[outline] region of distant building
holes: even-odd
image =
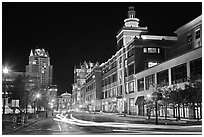
[[[30,75],[30,73],[35,76],[40,78],[40,86],[46,88],[52,85],[52,75],[53,67],[54,66],[50,65],[50,58],[48,52],[47,52],[43,49],[34,49],[36,50],[31,50],[29,58],[29,65],[26,66],[26,74],[29,75]]]
[[[79,65],[81,66],[75,66],[74,69],[74,83],[72,85],[72,107],[75,108],[79,108],[79,104],[82,96],[83,99],[85,97],[80,95],[83,94],[82,88],[83,86],[86,82],[86,75],[90,73],[93,68],[95,64],[93,63],[89,63],[85,62],[81,64]]]
[[[58,98],[58,111],[67,111],[72,109],[72,101],[71,94],[66,92],[66,93],[61,94]]]
[[[47,92],[48,98],[48,103],[50,108],[55,108],[56,110],[57,106],[57,94],[58,88],[57,90],[57,85],[50,85],[52,86],[48,87],[47,91],[49,92]]]
[[[96,64],[92,70],[91,73],[87,74],[86,79],[86,83],[84,85],[84,89],[82,90],[84,97],[85,104],[83,101],[81,105],[80,103],[79,109],[80,108],[84,108],[88,110],[89,111],[101,111],[101,100],[102,96],[101,92],[102,88],[102,75],[101,67]]]

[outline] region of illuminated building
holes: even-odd
[[[187,78],[192,74],[197,79],[202,80],[202,26],[202,17],[200,16],[181,27],[176,30],[175,32],[177,36],[168,36],[152,35],[148,34],[148,27],[139,27],[139,20],[135,16],[134,7],[129,7],[128,18],[124,20],[124,25],[118,33],[117,37],[117,52],[107,61],[100,65],[102,72],[102,89],[100,94],[102,94],[101,103],[101,110],[105,112],[125,113],[135,115],[147,116],[147,108],[144,102],[145,98],[153,92],[152,87],[165,83],[168,87],[177,84],[182,89],[184,90],[184,85],[188,83]],[[200,118],[202,117],[201,113],[202,103],[196,103],[193,111],[187,104],[183,104],[182,106],[174,108],[168,105],[167,111],[168,109],[167,117],[177,117],[179,112],[181,117],[188,118]],[[159,116],[164,116],[164,109],[159,109]],[[90,97],[85,93],[85,101],[87,100],[91,101]],[[87,92],[86,86],[80,91]],[[83,85],[89,85],[87,82]],[[151,115],[155,115],[153,112]]]
[[[49,86],[47,91],[49,92],[47,92],[48,98],[48,104],[51,104],[49,105],[54,107],[52,108],[56,108],[57,106],[57,85],[51,85],[50,88]]]
[[[66,93],[61,94],[59,98],[58,96],[58,111],[62,111],[60,112],[64,111],[67,111],[71,109],[72,107],[72,103],[71,94],[66,92]]]
[[[37,77],[41,78],[40,79],[40,86],[45,88],[50,86],[51,84],[52,86],[52,72],[53,67],[54,66],[50,65],[50,58],[48,52],[47,52],[43,49],[34,49],[36,50],[31,50],[29,58],[29,65],[26,66],[26,73],[29,75],[31,73]]]
[[[96,63],[92,70],[89,74],[86,75],[86,78],[85,89],[82,90],[85,91],[85,105],[84,107],[82,103],[81,105],[82,107],[87,108],[88,111],[92,111],[94,112],[99,111],[97,112],[101,111],[101,100],[102,96],[101,92],[102,88],[102,82],[101,67],[97,65],[99,64],[97,63]]]
[[[81,64],[79,65],[81,66],[75,66],[74,69],[74,83],[72,85],[72,105],[73,109],[78,108],[79,108],[80,101],[81,102],[84,98],[84,96],[81,96],[86,94],[83,94],[82,86],[83,88],[83,86],[86,82],[86,75],[92,71],[90,70],[94,67],[94,63],[89,63],[85,62]]]

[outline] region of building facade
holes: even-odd
[[[139,27],[139,19],[135,17],[134,7],[129,7],[128,18],[124,20],[124,25],[118,33],[116,37],[117,39],[117,51],[108,61],[100,65],[102,73],[101,84],[102,84],[101,93],[101,111],[117,113],[125,113],[144,116],[147,115],[147,107],[143,102],[148,95],[153,93],[153,88],[163,83],[167,86],[176,85],[183,90],[185,89],[185,84],[188,83],[187,79],[193,75],[197,79],[202,80],[202,17],[200,16],[176,30],[175,32],[177,36],[168,36],[152,35],[148,34],[148,27]],[[192,118],[194,114],[196,118],[202,118],[201,111],[202,103],[196,103],[193,111],[188,104],[183,104],[177,108],[173,108],[169,105],[167,109],[167,117],[176,117],[178,114],[182,117]],[[159,116],[164,116],[164,109],[159,109]],[[86,86],[84,86],[82,91],[83,95],[85,91],[85,102],[86,100]],[[89,85],[89,81],[88,81],[83,85]],[[153,112],[151,115],[155,115]]]
[[[65,111],[63,112],[65,112],[72,109],[72,98],[71,94],[66,92],[66,93],[61,94],[57,99],[58,105],[57,104],[58,108],[57,110],[61,112]]]
[[[57,107],[57,94],[58,88],[57,90],[57,85],[50,85],[52,86],[48,87],[47,92],[48,90],[47,94],[49,107],[52,108],[56,109]]]
[[[47,52],[43,49],[34,49],[36,50],[31,50],[29,58],[29,65],[26,66],[26,72],[27,74],[32,73],[32,75],[37,75],[35,76],[40,78],[40,86],[44,88],[46,88],[50,86],[51,84],[52,86],[52,75],[53,67],[54,66],[50,65],[50,58],[48,52]]]
[[[79,65],[80,66],[75,66],[74,69],[74,83],[72,85],[72,107],[75,108],[79,108],[79,105],[82,100],[84,100],[84,95],[83,97],[84,90],[82,90],[83,88],[83,86],[86,82],[86,75],[89,74],[94,66],[94,63],[89,63],[85,62]]]
[[[101,111],[101,100],[102,96],[101,92],[102,88],[102,81],[101,68],[96,62],[96,64],[93,69],[88,75],[87,73],[86,79],[86,83],[84,85],[85,88],[81,91],[85,91],[84,97],[85,103],[86,104],[80,104],[80,107],[85,108],[87,108],[88,111],[92,111],[96,112],[97,111]]]

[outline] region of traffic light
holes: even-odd
[[[157,93],[157,100],[162,100],[162,95],[163,97],[162,93]]]

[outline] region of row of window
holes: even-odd
[[[103,92],[102,93],[102,99],[113,97],[116,97],[117,95],[117,93],[116,88],[112,88],[112,89],[107,90]]]
[[[117,78],[117,74],[116,73],[108,77],[103,80],[102,81],[102,87],[103,87],[112,83],[116,82]]]
[[[89,95],[85,97],[85,101],[89,101],[93,100],[93,95],[91,95],[93,94]]]
[[[156,54],[154,53],[158,54],[161,53],[161,49],[159,48],[154,47],[156,48],[149,48],[145,47],[144,49],[143,47],[143,53],[149,53]]]
[[[95,82],[93,82],[93,83],[86,87],[86,92],[88,92],[92,90],[96,87],[95,84]]]
[[[175,84],[185,82],[187,81],[187,64],[186,63],[179,65],[172,68],[171,69],[171,79],[172,84]],[[197,79],[201,78],[202,74],[202,60],[201,58],[190,62],[190,72],[191,76],[193,79]],[[160,72],[159,71],[156,75],[157,75],[157,84],[162,86],[170,84],[169,83],[169,78],[168,69],[165,70]],[[145,88],[147,90],[149,90],[150,86],[155,84],[155,78],[155,74],[151,74],[153,75],[146,76],[145,79],[145,83],[146,87]],[[144,90],[144,78],[142,78],[137,80],[138,86],[138,91],[142,91]]]
[[[201,35],[200,36],[200,32],[201,34],[200,29],[197,29],[195,32],[195,39],[199,39]],[[191,33],[187,35],[187,39],[188,43],[192,41],[192,33]]]
[[[126,68],[123,70],[125,71],[124,74],[125,77],[129,76],[133,74],[134,74],[134,63],[133,63],[129,65],[128,64],[128,69]]]
[[[86,84],[87,83],[92,80],[94,75],[89,76],[86,80]]]
[[[114,61],[114,62],[105,68],[103,69],[102,74],[102,75],[108,72],[114,68],[116,67],[116,61]]]

